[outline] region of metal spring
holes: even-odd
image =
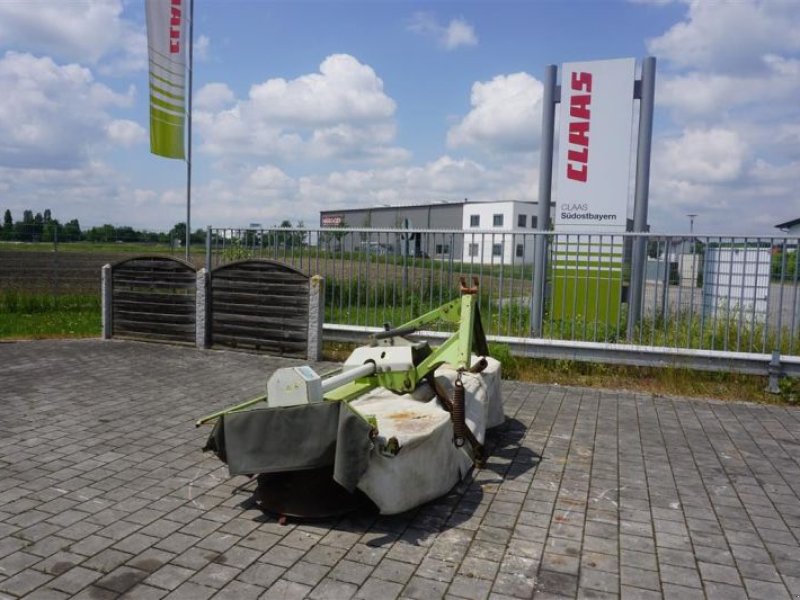
[[[454,385],[452,417],[454,437],[454,445],[459,448],[464,445],[467,433],[467,427],[465,419],[465,390],[459,373]]]

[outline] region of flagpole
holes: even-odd
[[[190,9],[189,13],[188,54],[188,87],[187,110],[187,151],[186,155],[187,173],[186,202],[186,240],[185,244],[186,248],[185,253],[186,260],[190,261],[191,223],[191,186],[192,164],[192,101],[193,79],[193,31],[194,9],[194,0],[189,0]]]

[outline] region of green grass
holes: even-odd
[[[0,339],[15,339],[70,338],[99,336],[101,332],[101,309],[99,295],[73,295],[55,296],[44,294],[29,294],[12,291],[7,291],[0,294]]]
[[[624,388],[655,394],[771,402],[797,402],[800,397],[800,381],[782,380],[782,391],[778,396],[766,393],[766,378],[720,372],[703,372],[672,368],[650,368],[544,359],[529,359],[512,356],[507,347],[499,344],[490,344],[491,354],[501,360],[505,378],[541,383],[608,388]],[[0,339],[30,339],[96,337],[101,334],[101,310],[99,294],[54,296],[7,291],[0,293]],[[666,320],[644,325],[638,340],[645,344],[656,345],[723,349],[739,339],[745,351],[752,345],[755,352],[769,351],[777,342],[773,333],[767,332],[759,325],[749,329],[740,328],[738,323],[717,322],[714,327],[682,314],[672,314]],[[363,325],[377,325],[387,321],[397,326],[431,308],[419,294],[408,294],[403,306],[392,307],[375,289],[350,285],[330,289],[343,296],[343,308],[329,298],[325,317],[327,322]],[[510,319],[513,330],[524,336],[529,316],[526,308],[513,304],[484,312],[483,319],[487,332],[504,331]],[[544,336],[555,338],[595,339],[616,341],[616,329],[596,333],[592,324],[565,322],[546,322]],[[343,360],[351,349],[351,345],[328,343],[326,347],[326,359]],[[787,354],[800,355],[800,341],[784,335],[781,340],[782,351]],[[451,332],[454,326],[447,322],[440,328]],[[623,318],[619,332],[626,331]]]

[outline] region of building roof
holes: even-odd
[[[517,202],[517,203],[534,205],[539,204],[535,201],[508,200],[473,201],[466,199],[462,201],[446,202],[435,202],[414,204],[398,205],[387,205],[367,206],[352,208],[328,209],[319,211],[321,214],[332,213],[360,212],[367,210],[375,211],[404,209],[415,208],[441,207],[462,206],[466,205],[489,204],[507,202]]]
[[[320,214],[329,213],[335,213],[358,212],[370,210],[371,211],[379,211],[403,209],[416,208],[420,208],[450,206],[460,206],[466,203],[463,201],[458,201],[454,202],[441,202],[398,205],[382,205],[342,208],[321,210]]]
[[[781,230],[785,230],[800,225],[800,218],[796,218],[796,219],[775,225],[775,227]]]

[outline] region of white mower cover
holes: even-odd
[[[449,413],[443,409],[430,386],[423,383],[412,393],[401,396],[382,388],[376,389],[349,404],[363,415],[374,415],[378,428],[378,435],[371,453],[367,470],[357,485],[377,506],[382,514],[397,514],[446,494],[469,470],[473,465],[468,441],[460,449],[453,444],[453,429]],[[500,362],[487,356],[488,367],[480,374],[462,373],[462,381],[465,391],[465,412],[467,425],[481,444],[485,442],[485,429],[502,424],[504,417],[500,386]],[[452,398],[457,371],[445,365],[436,370],[436,379]],[[385,447],[391,438],[397,439],[397,454],[391,454]]]

